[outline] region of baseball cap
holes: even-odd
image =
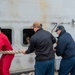
[[[59,30],[65,30],[64,26],[61,25],[57,27],[55,31],[56,32]]]

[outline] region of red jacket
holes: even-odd
[[[11,46],[10,42],[5,34],[1,33],[0,34],[0,50],[13,50],[12,46]]]

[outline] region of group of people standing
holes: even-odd
[[[55,32],[58,34],[58,38],[57,38],[58,40],[56,41],[55,37],[49,32],[45,30],[42,28],[42,24],[39,22],[34,22],[32,28],[33,26],[33,29],[35,33],[31,38],[30,40],[30,44],[27,50],[23,50],[23,52],[21,53],[25,54],[29,54],[33,52],[35,52],[36,55],[35,60],[35,75],[54,75],[54,65],[55,55],[54,53],[56,52],[57,55],[62,57],[62,59],[60,63],[60,66],[58,75],[68,75],[70,73],[71,75],[75,75],[75,42],[70,34],[66,32],[65,28],[62,26],[61,25],[57,27]],[[5,54],[7,55],[5,55],[3,54],[0,60],[0,75],[10,75],[9,70],[11,64],[12,58],[13,60],[14,55]],[[2,33],[0,33],[0,50],[12,50],[12,48],[7,37]],[[57,43],[57,47],[56,45],[55,50],[54,52],[53,44],[56,43]]]

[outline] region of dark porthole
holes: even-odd
[[[23,44],[26,45],[30,43],[30,41],[31,37],[34,33],[33,29],[23,29]]]
[[[1,31],[7,36],[11,44],[12,44],[12,30],[10,29],[2,29]]]

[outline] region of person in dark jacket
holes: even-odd
[[[42,24],[40,22],[36,22],[33,24],[33,28],[35,32],[35,34],[31,37],[30,44],[29,48],[25,51],[23,51],[24,54],[28,54],[34,52],[34,50],[36,55],[35,60],[36,58],[35,67],[35,75],[54,75],[54,54],[53,45],[56,41],[56,40],[53,35],[49,32],[45,30],[42,29]]]
[[[75,75],[75,43],[72,37],[69,33],[67,33],[64,27],[60,25],[60,27],[59,25],[56,29],[56,31],[59,36],[58,35],[58,40],[56,49],[56,53],[58,56],[62,56],[62,59],[60,64],[59,75],[69,75],[67,74],[71,73],[71,75]]]

